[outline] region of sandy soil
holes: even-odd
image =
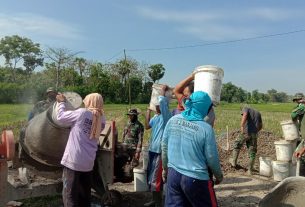
[[[274,182],[273,179],[264,177],[258,175],[248,176],[243,173],[230,173],[226,175],[223,181],[220,185],[215,186],[216,195],[218,200],[219,207],[251,207],[258,206],[259,201],[279,182]],[[149,201],[151,197],[150,193],[146,192],[134,192],[134,188],[133,183],[125,184],[120,183],[116,183],[109,188],[117,190],[123,195],[123,202],[122,207],[142,207],[145,202]]]

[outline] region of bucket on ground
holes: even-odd
[[[149,156],[148,155],[149,150],[148,146],[142,146],[142,153],[141,151],[142,155],[143,163],[143,167],[141,167],[145,170],[147,169]]]
[[[210,65],[204,65],[196,68],[195,68],[194,72],[195,76],[194,83],[194,91],[203,91],[208,93],[214,104],[219,104],[220,100],[222,81],[224,74],[224,72],[222,68],[216,66]]]
[[[293,151],[291,142],[284,140],[279,140],[281,141],[276,141],[274,142],[276,151],[276,156],[278,161],[290,161],[292,159]]]
[[[284,120],[286,121],[282,121],[281,124],[284,138],[286,139],[284,140],[294,140],[298,138],[299,138],[299,131],[295,123],[291,120]]]
[[[269,177],[272,175],[272,159],[269,157],[259,157],[260,165],[259,171],[260,175],[264,176]]]
[[[161,94],[162,90],[162,86],[163,88],[164,84],[153,84],[152,87],[152,91],[151,98],[150,102],[149,107],[151,110],[156,111],[156,105],[159,105],[158,98]],[[165,93],[165,95],[168,99],[170,102],[172,95],[172,90],[170,87]]]
[[[147,176],[146,170],[138,168],[134,168],[133,170],[134,176],[134,189],[137,193],[138,192],[148,191]]]
[[[276,181],[281,181],[286,178],[289,177],[289,171],[290,163],[287,161],[272,161],[272,167],[274,179]]]
[[[297,163],[291,162],[290,161],[289,173],[289,177],[297,176],[297,172],[296,174],[297,168]]]

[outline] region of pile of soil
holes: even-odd
[[[236,130],[229,133],[228,136],[229,146],[229,150],[227,150],[227,135],[223,135],[217,138],[219,156],[223,172],[226,174],[232,172],[237,172],[235,171],[243,172],[247,171],[249,158],[247,148],[245,143],[240,151],[238,159],[236,168],[231,167],[229,163],[229,159],[232,155],[233,145],[234,147],[234,142],[238,136],[242,135],[241,134],[240,130]],[[271,158],[272,160],[276,160],[276,154],[274,142],[281,139],[280,137],[276,137],[273,133],[263,130],[258,133],[257,152],[254,168],[255,170],[259,170],[259,157],[267,156]]]

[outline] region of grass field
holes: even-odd
[[[284,103],[280,104],[276,103],[274,104],[270,103],[268,104],[254,104],[249,106],[260,111],[262,115],[264,125],[264,129],[273,133],[280,137],[282,134],[280,122],[290,118],[290,112],[295,105],[292,103]],[[21,104],[17,105],[2,104],[0,107],[0,129],[13,129],[16,138],[18,137],[20,128],[26,123],[27,114],[32,109],[32,105]],[[215,108],[216,115],[215,130],[216,135],[226,132],[226,126],[231,131],[237,129],[239,129],[241,116],[240,115],[240,108],[241,104],[221,104]],[[119,138],[121,138],[122,130],[124,126],[128,120],[126,114],[129,108],[129,105],[117,104],[106,104],[104,109],[106,116],[107,120],[115,120],[119,131]],[[136,108],[143,113],[139,116],[140,121],[144,124],[144,117],[148,104],[137,104],[132,106],[132,108]],[[145,131],[145,136],[144,138],[146,144],[150,135],[150,131]],[[169,108],[173,109],[176,107],[176,103],[172,103]]]
[[[290,112],[295,105],[291,103],[283,104],[262,104],[250,105],[261,112],[264,124],[264,129],[273,133],[281,138],[282,134],[280,122],[290,118]],[[0,129],[13,129],[16,140],[19,136],[19,132],[21,128],[26,122],[27,115],[33,105],[0,105]],[[215,131],[217,136],[218,136],[226,132],[226,128],[228,127],[229,131],[239,129],[241,116],[240,113],[240,104],[221,104],[215,108],[216,116]],[[119,131],[119,138],[121,138],[122,130],[127,121],[127,116],[126,114],[129,108],[129,105],[123,105],[107,104],[104,109],[107,120],[115,120]],[[29,206],[33,207],[44,206],[58,206],[60,201],[60,195],[56,196],[36,198],[22,200],[25,207]],[[139,118],[144,125],[144,116],[148,104],[138,104],[136,105],[132,105],[132,108],[136,108],[142,112]],[[144,143],[147,143],[150,135],[150,130],[145,131],[144,139]],[[176,103],[172,103],[169,108],[173,109],[176,107]]]

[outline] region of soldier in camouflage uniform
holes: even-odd
[[[129,154],[131,160],[134,160],[137,164],[140,157],[142,146],[144,132],[144,128],[142,123],[138,120],[138,114],[139,114],[136,109],[131,109],[127,114],[129,117],[129,121],[125,127],[123,133],[123,143],[127,145],[128,150]]]
[[[31,112],[29,113],[28,120],[30,120],[35,116],[41,113],[49,108],[56,100],[57,91],[52,87],[49,87],[46,91],[47,99],[45,100],[40,101],[36,103]]]
[[[257,151],[257,142],[258,132],[262,129],[263,125],[261,116],[260,112],[257,111],[249,107],[245,106],[242,109],[241,113],[242,117],[241,122],[241,134],[237,138],[234,143],[233,155],[232,156],[229,160],[230,163],[232,167],[236,167],[239,154],[240,150],[245,142],[248,149],[249,162],[248,165],[248,174],[252,176],[254,164]]]
[[[305,111],[305,107],[304,103],[303,96],[302,94],[297,94],[296,97],[293,98],[293,102],[299,103],[298,104],[293,110],[291,113],[291,117],[293,121],[296,125],[297,126],[299,131],[301,132],[301,123],[303,119]]]

